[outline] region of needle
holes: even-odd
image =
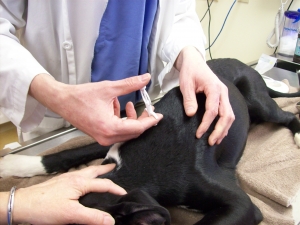
[[[156,114],[153,110],[150,97],[149,96],[146,90],[146,87],[144,87],[141,89],[140,90],[142,97],[143,100],[146,106],[145,110],[147,111],[149,116],[153,115],[152,116],[156,119],[158,119],[158,118]]]

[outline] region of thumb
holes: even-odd
[[[140,89],[148,84],[151,78],[150,74],[148,73],[141,75],[132,77],[117,81],[112,81],[111,85],[113,92],[115,96],[119,96],[123,95],[136,91]]]
[[[78,220],[76,220],[76,223],[83,224],[91,224],[110,225],[114,225],[115,223],[115,221],[113,217],[109,214],[105,212],[101,211],[97,209],[82,207],[78,212],[77,216]]]

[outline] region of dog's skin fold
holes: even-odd
[[[235,115],[235,120],[230,129],[228,134],[219,145],[210,146],[207,139],[216,125],[217,117],[206,133],[199,139],[195,138],[196,131],[205,111],[205,95],[201,93],[197,94],[198,110],[196,115],[192,117],[187,117],[183,107],[183,99],[179,88],[175,88],[166,94],[155,106],[155,111],[164,115],[163,119],[158,125],[147,130],[139,137],[120,145],[117,158],[109,155],[110,147],[99,146],[97,143],[87,146],[65,151],[42,157],[42,169],[48,173],[64,171],[97,158],[106,158],[102,164],[114,162],[119,165],[111,172],[98,178],[107,178],[126,189],[128,194],[124,196],[117,196],[107,193],[91,193],[82,197],[80,201],[84,206],[92,207],[106,211],[114,217],[117,225],[167,225],[171,223],[170,215],[164,207],[169,206],[183,206],[201,211],[206,215],[194,225],[247,225],[258,224],[262,219],[262,215],[259,209],[253,204],[248,196],[239,186],[234,172],[245,147],[250,123],[267,121],[281,124],[289,128],[295,136],[296,142],[300,131],[300,124],[297,118],[291,113],[282,111],[270,97],[270,94],[277,97],[282,94],[268,90],[261,76],[252,68],[234,59],[218,59],[207,62],[211,69],[228,88],[230,102]],[[6,170],[0,167],[0,175]]]

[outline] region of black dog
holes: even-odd
[[[91,193],[82,197],[80,201],[83,205],[103,210],[111,214],[118,225],[144,225],[151,224],[155,225],[170,224],[170,217],[168,212],[163,206],[183,206],[203,212],[206,216],[195,225],[219,224],[223,225],[258,224],[262,219],[261,213],[243,190],[239,187],[235,174],[236,166],[243,152],[247,138],[250,122],[258,122],[267,121],[281,124],[289,128],[297,138],[300,127],[298,119],[291,113],[282,111],[270,97],[278,97],[283,95],[270,90],[266,86],[260,75],[252,68],[234,59],[220,59],[207,62],[209,66],[224,84],[228,87],[230,100],[235,116],[235,121],[221,144],[213,146],[208,146],[208,137],[214,129],[217,118],[200,140],[195,137],[196,130],[202,119],[205,109],[205,94],[197,94],[198,108],[197,114],[191,118],[186,116],[183,107],[183,99],[179,88],[175,88],[165,95],[155,106],[155,111],[163,114],[165,118],[156,126],[146,131],[139,137],[130,141],[110,147],[105,147],[95,144],[46,156],[42,157],[42,171],[49,173],[64,171],[97,158],[105,158],[103,164],[112,163],[117,163],[116,168],[111,172],[99,177],[110,179],[127,190],[128,194],[124,196],[117,196],[107,193]],[[1,167],[0,175],[12,169]],[[11,156],[3,158],[9,161]]]

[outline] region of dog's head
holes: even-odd
[[[115,219],[116,225],[170,225],[170,215],[167,209],[159,205],[160,204],[147,193],[141,190],[134,190],[129,192],[123,196],[119,196],[113,195],[109,193],[91,193],[87,195],[80,199],[81,204],[90,207],[96,208],[109,213]]]
[[[164,207],[152,205],[147,205],[139,203],[133,202],[123,202],[118,204],[107,209],[107,212],[111,214],[114,218],[117,225],[170,225],[170,216],[168,211]]]
[[[147,193],[141,190],[132,190],[128,194],[123,196],[119,199],[117,204],[109,207],[105,210],[109,213],[115,218],[117,225],[170,225],[170,215],[167,209],[159,205],[160,204]]]

